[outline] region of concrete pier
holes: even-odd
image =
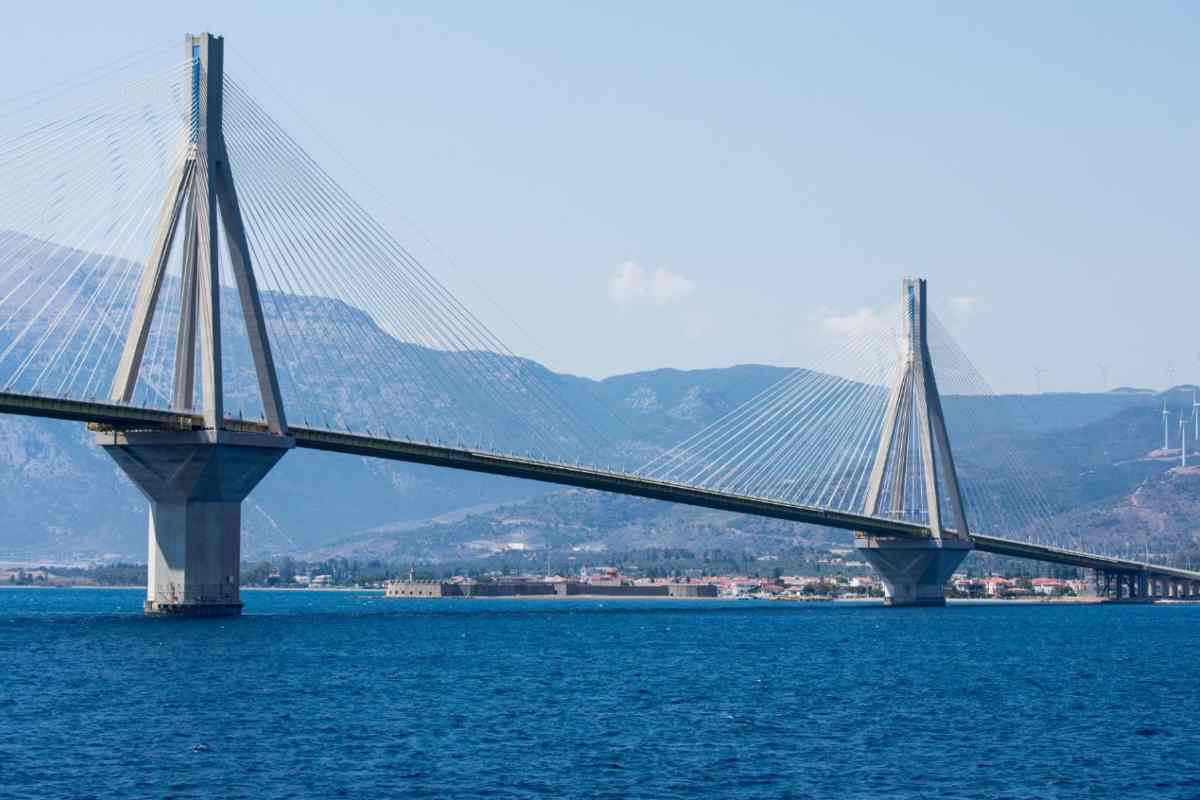
[[[946,602],[944,589],[945,585],[964,558],[973,548],[969,542],[946,537],[943,541],[861,536],[856,538],[856,545],[860,554],[879,574],[884,586],[885,604],[892,606],[944,606]]]
[[[886,604],[894,606],[945,606],[944,585],[973,546],[927,339],[927,287],[924,279],[908,278],[902,282],[901,303],[904,310],[904,347],[889,394],[862,510],[866,515],[887,519],[925,519],[931,535],[928,539],[876,536],[864,531],[856,532],[856,547],[880,575],[884,586]],[[909,485],[920,487],[916,492],[903,491]]]
[[[1158,599],[1165,599],[1178,596],[1174,588],[1178,586],[1171,578],[1149,574],[1145,571],[1113,570],[1097,570],[1095,579],[1098,595],[1104,603],[1151,603]]]
[[[206,430],[180,433],[154,432],[114,432],[97,434],[97,440],[149,500],[149,569],[145,613],[155,615],[192,616],[228,616],[241,614],[240,581],[241,502],[294,443],[291,438],[273,435]]]

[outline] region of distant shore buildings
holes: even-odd
[[[714,598],[719,595],[716,584],[700,582],[669,583],[665,582],[626,582],[608,577],[601,577],[595,580],[576,580],[557,577],[517,577],[494,581],[479,581],[467,579],[442,581],[405,579],[389,581],[385,584],[385,595],[392,598],[435,597],[601,597],[629,597]]]

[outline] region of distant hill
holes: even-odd
[[[438,558],[485,552],[496,542],[598,547],[642,543],[670,546],[723,539],[761,550],[780,540],[823,538],[828,532],[632,499],[596,496],[524,481],[307,451],[289,453],[245,503],[244,552],[248,557],[316,551]],[[1009,497],[998,453],[1012,450],[1043,484],[1062,513],[1116,503],[1168,467],[1165,462],[1141,459],[1158,442],[1160,397],[1136,389],[1093,394],[943,398],[963,478],[1002,506]],[[145,501],[78,424],[0,416],[0,500],[7,516],[0,530],[0,560],[145,558]],[[492,431],[498,410],[487,396],[457,395],[431,375],[469,368],[475,353],[449,353],[399,342],[358,310],[325,298],[270,294],[263,301],[270,326],[283,309],[303,326],[291,332],[319,351],[336,347],[328,320],[336,317],[340,331],[389,362],[431,365],[429,370],[412,369],[401,381],[383,382],[361,368],[340,381],[284,385],[291,419],[343,425],[380,406],[395,410],[393,435],[436,428],[481,437],[502,433],[510,450],[537,446],[521,431]],[[496,356],[501,381],[519,370],[543,378],[607,445],[588,456],[603,464],[632,468],[688,437],[789,374],[789,369],[754,364],[701,370],[660,369],[595,380],[552,373],[535,361]],[[252,369],[233,290],[226,288],[222,308],[227,407],[257,416]],[[93,292],[92,281],[133,281],[129,264],[114,264],[80,274],[72,290]],[[11,339],[18,324],[38,322],[31,312],[0,332],[0,345],[11,344],[20,358],[43,330],[36,327],[22,343]],[[150,368],[141,386],[151,399],[165,395],[170,376]],[[115,373],[116,351],[110,349],[95,362],[96,375]],[[299,371],[301,356],[282,348],[277,359],[288,374]],[[35,361],[25,375],[0,374],[1,383],[53,370],[52,363]],[[1181,387],[1167,396],[1170,406],[1191,405],[1190,387]],[[23,244],[19,237],[0,238],[0,258]],[[98,316],[83,323],[113,327],[113,320]],[[80,262],[89,256],[71,251],[56,257]],[[31,270],[27,290],[37,291],[38,270]],[[63,365],[85,355],[67,350]],[[333,420],[323,420],[324,409],[338,409]],[[158,324],[174,325],[168,310]],[[103,395],[109,378],[93,390]]]
[[[295,451],[287,455],[248,499],[243,513],[246,556],[300,552],[364,529],[432,517],[469,507],[535,497],[554,490],[546,484],[310,451]],[[145,502],[79,424],[0,415],[0,501],[8,511],[8,524],[0,528],[0,559],[145,557]],[[615,451],[601,455],[611,463],[640,463],[654,453],[704,426],[728,409],[768,386],[788,371],[769,367],[739,367],[728,370],[706,370],[684,379],[665,371],[598,381],[564,377],[570,391],[591,393],[578,404],[593,409],[595,425],[605,427]],[[619,418],[596,404],[595,395],[618,411]],[[436,411],[444,415],[454,413],[452,407]]]
[[[1115,497],[1104,502],[1082,507],[1064,515],[1064,524],[1086,533],[1088,541],[1112,550],[1123,551],[1136,558],[1145,558],[1148,553],[1163,560],[1173,559],[1200,566],[1200,467],[1190,466],[1183,468],[1176,466],[1148,474],[1131,491],[1127,488]]]
[[[1157,396],[1068,394],[990,398],[946,397],[947,415],[953,421],[965,405],[988,406],[994,419],[1012,419],[1012,404],[1019,404],[1024,425],[999,425],[954,441],[960,474],[976,491],[1004,493],[1008,465],[996,462],[996,452],[1015,452],[1023,468],[1039,481],[1052,508],[1046,522],[1070,541],[1100,547],[1173,554],[1200,549],[1200,467],[1179,470],[1177,450],[1170,458],[1153,455],[1161,433],[1160,409],[1164,396],[1170,406],[1185,400],[1182,391]],[[305,554],[316,559],[335,556],[405,561],[452,561],[525,550],[600,552],[652,547],[685,548],[695,552],[718,549],[765,553],[796,545],[817,545],[851,540],[844,532],[580,490],[566,490],[436,520],[380,526],[340,538]],[[645,403],[655,382],[650,372],[627,383],[630,402]]]
[[[487,545],[467,546],[465,542],[502,540],[501,531],[523,530],[528,542],[561,544],[654,542],[668,547],[728,536],[759,549],[781,539],[826,540],[828,532],[689,509],[630,498],[596,497],[531,482],[299,450],[288,455],[247,501],[244,515],[246,556],[319,551],[438,558],[487,550]],[[945,398],[961,472],[983,486],[998,467],[987,456],[1002,440],[1050,482],[1047,490],[1065,506],[1110,502],[1167,466],[1158,462],[1138,462],[1162,430],[1155,397],[1103,394]],[[0,558],[145,558],[145,502],[78,424],[0,416],[0,498],[9,516],[0,533]],[[566,377],[575,391],[592,393],[619,415],[603,423],[624,434],[614,440],[617,449],[645,456],[681,440],[784,376],[789,370],[757,364],[722,369],[644,371],[597,381]],[[471,508],[523,501],[535,504],[515,513],[510,505],[448,523],[419,524],[423,520]],[[990,429],[954,432],[954,421],[964,406],[986,406],[988,414],[972,408],[972,418],[994,421]],[[515,528],[507,519],[514,513],[534,521]]]

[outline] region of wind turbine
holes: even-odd
[[[1193,392],[1193,412],[1192,414],[1194,426],[1194,438],[1200,442],[1200,401],[1198,401],[1196,392]]]
[[[1101,391],[1107,391],[1109,384],[1109,376],[1110,364],[1101,361],[1097,366],[1100,372],[1101,378]]]
[[[1187,421],[1185,416],[1181,411],[1179,422],[1181,445],[1181,467],[1187,467],[1187,440],[1186,436],[1187,430]]]
[[[1164,451],[1169,450],[1169,412],[1167,408],[1166,400],[1164,399],[1162,414],[1164,430]]]
[[[1033,367],[1036,390],[1038,394],[1042,394],[1042,389],[1041,376],[1048,370],[1036,364]]]

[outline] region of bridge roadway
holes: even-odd
[[[365,434],[292,426],[288,429],[297,447],[493,474],[648,498],[739,513],[831,527],[883,537],[929,538],[931,529],[920,524],[734,494],[611,471],[436,444],[408,442]],[[102,402],[0,393],[0,413],[86,422],[97,430],[191,430],[204,428],[201,414]],[[1200,581],[1200,572],[1031,543],[975,533],[971,537],[975,550],[1089,569]],[[266,433],[266,423],[226,418],[227,429]]]

